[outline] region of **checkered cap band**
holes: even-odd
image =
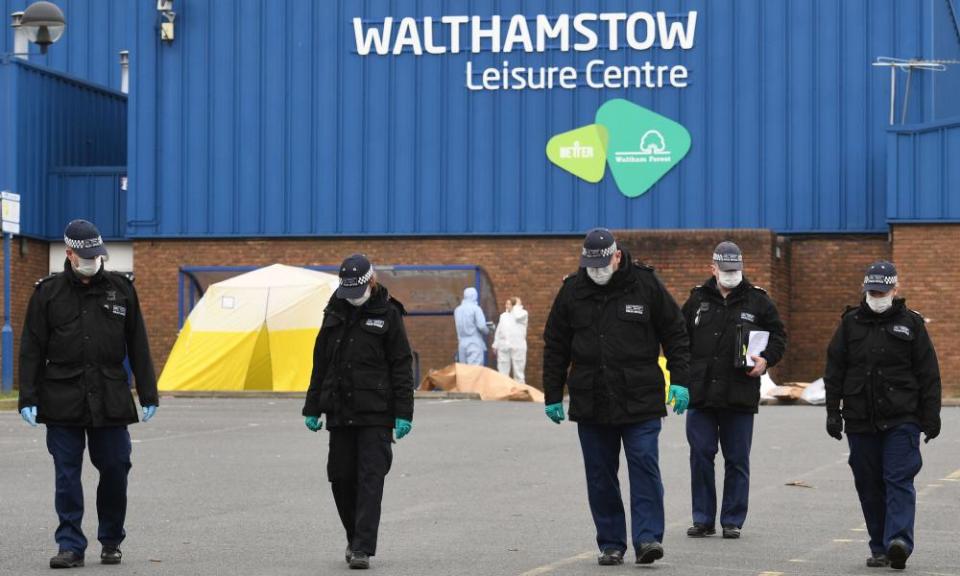
[[[374,271],[372,266],[363,276],[353,277],[342,277],[340,283],[341,286],[348,287],[355,287],[367,284],[372,278]]]
[[[889,276],[889,275],[869,274],[864,276],[863,285],[882,285],[895,286],[899,278],[895,275]]]
[[[617,251],[617,245],[615,243],[608,247],[603,249],[592,249],[582,248],[582,256],[586,258],[605,258],[610,257]]]
[[[82,239],[72,239],[65,236],[64,239],[65,244],[70,248],[76,250],[94,248],[103,246],[102,236],[98,236],[94,238]]]

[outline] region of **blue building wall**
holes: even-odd
[[[50,48],[47,55],[41,55],[35,45],[30,45],[30,61],[37,64],[84,79],[116,90],[120,89],[119,51],[130,49],[133,34],[135,33],[133,15],[135,4],[140,4],[140,0],[51,0],[63,10],[67,25],[61,40]],[[11,13],[24,10],[34,0],[0,0],[2,31],[0,35],[0,54],[13,52],[13,32],[9,25]]]
[[[542,0],[522,2],[524,14],[662,10],[674,15],[699,10],[695,48],[689,51],[564,53],[359,56],[355,50],[351,18],[379,21],[386,16],[513,15],[518,4],[491,0],[402,2],[338,0],[334,2],[243,0],[224,5],[202,0],[178,1],[177,39],[168,46],[157,40],[155,6],[137,3],[131,96],[131,190],[128,233],[135,237],[176,236],[411,234],[506,234],[579,232],[598,223],[625,228],[769,227],[784,233],[876,231],[886,230],[886,132],[889,110],[889,75],[869,64],[880,56],[919,58],[952,44],[931,40],[936,15],[946,11],[945,0],[657,1]],[[580,181],[548,163],[543,148],[551,135],[592,122],[599,104],[622,96],[686,124],[694,140],[690,154],[650,191],[636,200],[622,197],[609,176],[598,186]],[[529,65],[583,65],[594,57],[611,64],[683,62],[691,71],[688,88],[498,92],[469,92],[464,86],[465,62],[491,67],[506,58]],[[953,81],[943,75],[935,86],[926,73],[913,74],[907,122],[931,121],[935,109],[946,114],[958,105],[937,90]],[[899,74],[898,92],[904,94],[907,75]]]
[[[891,129],[888,142],[889,182],[887,205],[887,214],[890,222],[960,222],[960,118],[952,120]]]
[[[79,184],[91,175],[112,174],[116,182],[126,170],[127,131],[125,95],[18,59],[0,54],[0,188],[21,194],[21,233],[26,236],[51,239],[62,238],[63,227],[70,218],[100,218],[106,224],[100,228],[105,237],[122,238],[124,234],[125,203],[118,200],[119,189],[105,193],[102,186],[72,188],[78,195],[67,198],[60,195],[60,190],[74,178],[80,178]]]

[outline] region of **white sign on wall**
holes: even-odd
[[[651,61],[628,65],[609,65],[601,58],[590,59],[581,69],[575,66],[519,66],[510,64],[509,55],[519,53],[589,52],[631,50],[641,52],[653,50],[668,51],[676,49],[689,50],[694,46],[698,12],[692,11],[679,15],[657,12],[626,12],[535,15],[516,14],[510,17],[453,15],[435,17],[387,17],[375,24],[356,16],[352,19],[357,54],[363,57],[373,54],[381,56],[411,53],[416,56],[468,53],[490,53],[503,56],[499,64],[477,69],[471,59],[466,61],[465,86],[471,90],[519,90],[574,89],[580,86],[599,89],[686,87],[689,71],[683,64],[655,64]]]
[[[3,191],[0,195],[0,210],[2,210],[2,233],[20,234],[20,195],[7,191]]]

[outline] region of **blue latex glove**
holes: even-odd
[[[157,410],[157,405],[150,405],[148,406],[143,406],[142,409],[143,414],[142,421],[144,423],[148,422],[155,414]]]
[[[395,435],[397,440],[401,439],[409,433],[412,429],[412,422],[405,419],[397,418],[395,421]]]
[[[564,411],[562,403],[554,403],[556,404],[545,405],[545,412],[548,418],[550,418],[554,423],[559,424],[565,419]]]
[[[308,429],[314,432],[318,431],[322,428],[323,424],[319,416],[306,416],[305,419],[305,424]]]
[[[22,417],[27,423],[33,427],[37,427],[36,417],[37,413],[37,406],[28,406],[23,408],[20,412]]]
[[[689,393],[687,388],[683,386],[671,384],[669,388],[667,403],[673,403],[674,408],[673,409],[676,414],[682,414],[687,408],[689,404]]]

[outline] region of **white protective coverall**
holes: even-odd
[[[509,376],[512,368],[513,374],[512,378],[521,384],[525,383],[525,370],[527,351],[527,342],[528,312],[519,304],[515,304],[509,312],[502,313],[497,327],[493,345],[497,353],[497,366],[500,373]]]
[[[454,315],[458,340],[458,361],[465,364],[484,365],[484,353],[486,349],[485,335],[489,333],[484,314],[478,303],[478,294],[476,288],[470,287],[464,290],[462,303],[454,310]]]

